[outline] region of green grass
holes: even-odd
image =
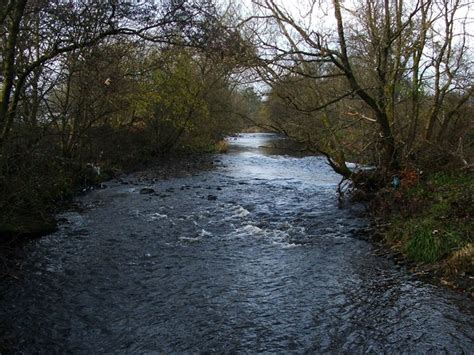
[[[437,261],[443,257],[448,255],[455,250],[461,245],[462,238],[455,232],[440,228],[429,222],[431,221],[422,220],[421,224],[417,224],[410,230],[410,238],[408,238],[405,250],[408,256],[412,259],[418,261],[429,263]]]
[[[399,191],[402,195],[401,199],[394,200],[393,203],[401,204],[392,215],[390,219],[391,225],[386,237],[387,241],[394,245],[410,259],[416,262],[433,263],[444,259],[473,242],[474,224],[473,220],[474,214],[474,180],[472,175],[464,174],[437,174],[409,189]]]

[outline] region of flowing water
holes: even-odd
[[[373,246],[359,237],[369,223],[356,207],[339,209],[335,190],[339,179],[320,157],[293,157],[265,147],[279,138],[269,134],[246,134],[232,140],[228,154],[217,156],[218,168],[185,178],[134,184],[109,183],[107,189],[93,191],[78,200],[86,207],[82,212],[67,212],[59,231],[29,245],[19,279],[3,282],[0,294],[0,321],[7,334],[2,335],[22,353],[109,353],[238,352],[421,353],[427,352],[472,353],[474,349],[474,313],[472,301],[461,295],[417,280],[385,258],[375,255]],[[143,187],[154,188],[155,194],[139,194]]]

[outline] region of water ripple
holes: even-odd
[[[22,265],[23,277],[5,282],[0,292],[0,321],[5,326],[3,339],[11,339],[13,351],[27,353],[172,353],[180,352],[359,353],[470,353],[474,347],[474,314],[472,302],[452,292],[418,281],[395,267],[391,261],[374,255],[371,245],[357,237],[368,225],[355,206],[346,210],[338,208],[335,190],[338,178],[321,158],[273,155],[269,146],[275,135],[247,134],[231,142],[229,154],[221,157],[218,170],[191,177],[163,181],[132,188],[119,184],[89,194],[81,198],[85,211],[64,214],[64,223],[58,232],[31,244],[25,250],[27,257]],[[156,195],[140,195],[137,191],[144,186],[155,189]]]

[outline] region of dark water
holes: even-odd
[[[0,306],[0,320],[7,331],[3,336],[25,353],[82,353],[259,352],[400,353],[472,353],[474,349],[474,319],[473,302],[460,295],[416,280],[394,266],[391,261],[375,256],[371,245],[354,236],[369,224],[356,209],[338,209],[335,190],[338,179],[319,157],[300,158],[271,154],[277,152],[258,146],[267,145],[275,136],[264,134],[248,134],[232,141],[230,153],[219,157],[219,169],[190,177],[137,185],[109,184],[109,188],[92,192],[80,200],[87,207],[83,213],[71,212],[64,215],[67,220],[58,232],[29,245],[20,279],[2,283]],[[149,195],[139,194],[139,189],[150,185],[157,193]]]

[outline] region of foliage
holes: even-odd
[[[38,2],[23,0],[12,0],[0,7],[0,60],[3,84],[0,88],[0,234],[21,234],[41,229],[41,225],[51,226],[51,215],[61,202],[68,199],[86,186],[98,183],[120,172],[145,166],[158,155],[198,151],[214,151],[216,143],[226,135],[238,131],[243,125],[240,111],[245,111],[250,104],[240,92],[241,88],[235,79],[246,65],[242,53],[252,53],[252,47],[231,27],[232,13],[220,11],[214,2],[203,0],[190,0],[152,5],[143,2],[132,6],[126,2]],[[240,49],[239,59],[234,49]]]

